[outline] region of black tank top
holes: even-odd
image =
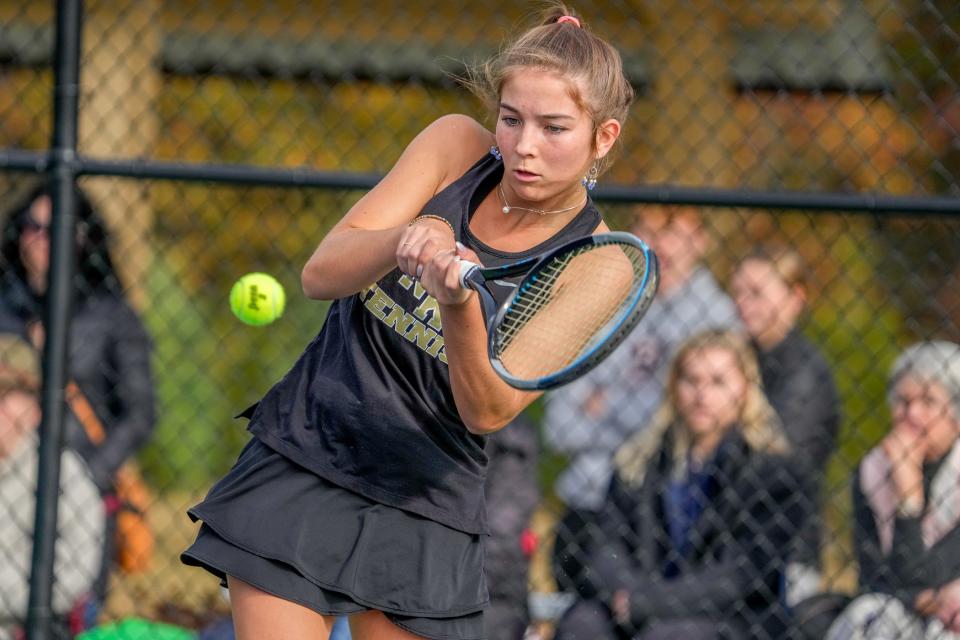
[[[415,513],[466,533],[487,533],[483,488],[487,461],[483,437],[468,433],[458,414],[450,386],[438,304],[418,283],[395,268],[378,282],[356,294],[333,302],[321,331],[289,371],[245,416],[250,417],[249,429],[258,438],[299,465],[336,484],[378,502]],[[547,241],[522,253],[503,253],[481,243],[468,230],[468,220],[484,197],[498,184],[503,172],[503,163],[489,154],[427,203],[421,213],[442,216],[453,225],[458,240],[475,251],[485,266],[495,266],[539,253],[571,239],[593,233],[601,219],[592,201],[563,229]],[[508,287],[491,287],[501,303],[512,293]]]

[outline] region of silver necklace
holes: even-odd
[[[502,186],[502,181],[498,186],[499,193],[503,201],[504,205],[502,208],[502,213],[507,214],[512,210],[523,210],[533,212],[541,216],[565,212],[584,206],[587,202],[588,196],[585,195],[584,201],[578,204],[565,208],[554,210],[545,210],[515,206],[511,206],[507,201]]]

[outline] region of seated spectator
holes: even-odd
[[[731,290],[741,321],[756,351],[765,393],[780,419],[794,455],[808,472],[806,480],[818,506],[827,464],[835,449],[840,417],[839,397],[830,367],[816,346],[803,335],[798,325],[807,301],[806,266],[798,252],[783,246],[760,246],[739,263],[731,279]],[[787,604],[793,606],[820,590],[819,562],[821,531],[817,522],[806,524],[788,570]]]
[[[696,208],[647,206],[640,209],[631,230],[648,243],[657,255],[660,263],[660,282],[657,294],[644,320],[605,362],[587,375],[547,396],[543,424],[545,444],[553,450],[569,456],[569,463],[557,480],[555,489],[566,508],[557,526],[553,557],[578,554],[585,528],[604,501],[612,470],[612,455],[624,441],[646,426],[663,399],[666,374],[675,349],[684,339],[701,330],[739,327],[734,304],[702,261],[711,243],[701,214]],[[555,578],[560,591],[572,591],[574,587],[564,582],[561,574]]]
[[[853,485],[855,548],[860,567],[859,594],[834,623],[826,637],[830,640],[874,639],[893,640],[960,640],[960,346],[943,340],[914,344],[897,358],[891,370],[888,398],[893,424],[890,433],[863,458],[855,473]]]
[[[74,293],[67,366],[70,381],[69,398],[82,397],[98,423],[96,430],[89,430],[90,421],[71,421],[65,435],[66,445],[81,455],[97,484],[108,513],[108,528],[112,533],[104,537],[101,566],[93,598],[100,605],[106,598],[109,576],[116,563],[128,570],[146,568],[152,539],[145,535],[134,536],[125,524],[137,520],[125,511],[133,501],[118,493],[118,473],[125,473],[125,480],[136,476],[127,464],[148,439],[155,425],[154,388],[150,359],[152,342],[141,320],[128,302],[114,266],[109,228],[82,188],[75,187],[77,221],[73,289]],[[47,292],[51,253],[49,231],[53,214],[51,185],[44,181],[31,190],[12,210],[3,223],[0,244],[0,331],[24,335],[39,349],[44,341],[43,310]],[[135,506],[142,508],[145,500],[141,498]]]
[[[75,277],[73,284],[75,293],[70,330],[69,374],[89,401],[105,429],[100,442],[93,442],[84,428],[70,429],[66,435],[68,445],[81,454],[105,497],[113,494],[115,474],[150,437],[155,421],[150,338],[140,318],[128,303],[116,272],[110,250],[111,241],[108,227],[83,191],[78,186],[75,190],[77,225]],[[12,211],[3,223],[0,244],[0,331],[27,336],[37,346],[42,345],[44,332],[41,322],[47,292],[50,257],[49,229],[52,219],[51,186],[44,182],[30,192]]]
[[[576,584],[580,598],[558,624],[557,640],[620,638],[694,640],[724,638],[780,637],[785,617],[781,594],[784,552],[804,517],[798,477],[775,413],[762,393],[756,359],[746,342],[735,332],[712,330],[695,335],[680,347],[668,377],[667,398],[650,425],[618,450],[607,501],[581,558],[570,556],[557,568]]]
[[[36,351],[21,338],[3,333],[0,337],[0,512],[4,513],[0,521],[0,639],[14,638],[26,619],[29,591],[38,470],[38,430],[41,414],[38,396],[39,366]],[[72,451],[66,449],[61,456],[60,489],[52,607],[54,615],[60,617],[55,638],[65,637],[67,630],[66,615],[92,588],[100,567],[105,525],[105,514],[100,494],[91,474],[81,457]]]

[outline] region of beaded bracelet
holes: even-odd
[[[452,234],[456,237],[456,233],[452,225],[449,221],[444,218],[440,216],[428,214],[424,214],[417,217],[412,220],[407,226],[412,226],[421,221],[425,219],[431,219],[438,220],[444,223],[450,230]]]

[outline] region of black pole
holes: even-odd
[[[713,207],[767,209],[773,212],[791,210],[835,211],[881,215],[960,215],[960,198],[953,196],[927,195],[899,196],[882,193],[787,191],[754,191],[736,188],[690,187],[667,184],[648,185],[600,185],[592,195],[595,201],[626,204],[649,203]],[[285,168],[232,164],[192,163],[150,160],[117,160],[77,156],[75,174],[89,176],[108,176],[128,179],[186,181],[271,187],[286,187],[340,190],[369,190],[383,177],[379,174],[326,171],[303,168]],[[44,152],[13,149],[0,149],[0,170],[38,173],[50,171],[50,156]]]
[[[47,640],[51,637],[52,607],[60,468],[65,412],[64,391],[66,383],[66,363],[76,236],[75,201],[80,49],[82,22],[82,0],[58,0],[56,6],[53,130],[50,169],[53,210],[50,233],[50,263],[48,275],[48,293],[44,316],[43,379],[41,389],[42,420],[40,435],[37,494],[27,627],[27,640]]]

